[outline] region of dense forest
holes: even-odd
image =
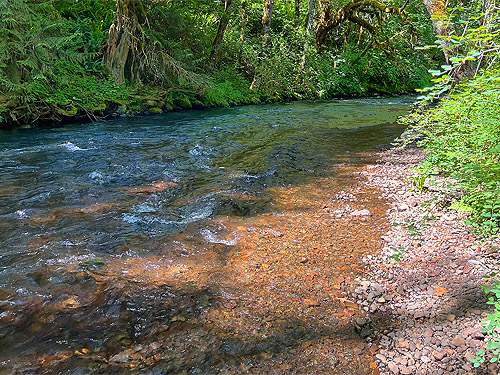
[[[59,0],[11,0],[0,3],[0,113],[3,123],[28,124],[33,122],[62,120],[78,116],[92,119],[113,113],[161,112],[178,108],[236,105],[246,103],[384,94],[410,93],[429,85],[431,75],[427,72],[449,61],[457,39],[446,39],[464,31],[464,21],[491,5],[485,1],[453,1],[447,9],[442,0],[387,0],[383,2],[372,0],[312,0],[308,1],[214,0],[161,1],[147,0],[101,0],[81,1]],[[449,12],[453,13],[452,23],[443,23]],[[436,34],[446,37],[437,40],[441,48],[435,44]]]

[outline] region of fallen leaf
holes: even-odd
[[[444,294],[449,292],[450,291],[445,288],[437,286],[434,290],[434,294],[439,297],[443,296]]]
[[[377,368],[377,364],[375,362],[371,362],[369,366],[371,369],[375,369]]]

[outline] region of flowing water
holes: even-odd
[[[354,173],[371,159],[366,155],[389,144],[403,130],[394,120],[407,111],[412,98],[304,102],[183,112],[148,117],[122,118],[109,122],[49,128],[0,131],[0,374],[123,374],[131,372],[150,374],[204,374],[367,373],[368,348],[350,326],[357,307],[346,307],[344,295],[362,252],[375,250],[378,233],[383,230],[384,203],[376,199],[377,192],[359,191],[351,206],[371,209],[372,217],[354,223],[334,210],[340,194],[346,194],[359,177]],[[360,348],[357,355],[352,355],[352,347]]]

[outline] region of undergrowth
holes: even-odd
[[[424,90],[423,100],[410,115],[399,121],[410,126],[413,139],[429,154],[419,166],[420,176],[413,181],[416,188],[423,187],[426,180],[432,180],[432,176],[437,174],[453,177],[449,180],[455,185],[453,191],[461,193],[458,197],[447,194],[450,200],[454,200],[449,208],[461,211],[467,216],[466,222],[480,235],[486,237],[500,237],[500,66],[498,62],[500,47],[497,42],[500,34],[500,9],[494,7],[489,11],[464,21],[461,34],[452,35],[448,38],[452,43],[450,65],[443,65],[440,70],[432,70],[434,86]],[[494,308],[487,316],[483,330],[488,336],[487,351],[479,351],[476,358],[471,360],[476,368],[488,360],[491,364],[500,360],[500,284],[495,273],[484,288],[489,297],[488,304]],[[440,99],[436,106],[430,107],[428,102]],[[454,9],[455,14],[461,9]]]

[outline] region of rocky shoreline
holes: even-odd
[[[391,375],[492,374],[500,374],[499,364],[484,364],[477,370],[470,361],[478,350],[486,348],[486,339],[482,331],[482,323],[491,307],[486,304],[487,298],[482,289],[486,276],[497,270],[500,259],[497,248],[498,240],[481,241],[466,227],[460,214],[445,207],[446,196],[433,186],[446,186],[446,178],[439,177],[431,187],[421,193],[414,190],[411,177],[418,175],[414,169],[425,156],[422,150],[414,148],[403,150],[391,150],[380,153],[376,164],[367,166],[360,174],[365,176],[367,186],[379,189],[392,207],[386,212],[391,228],[382,238],[384,248],[378,255],[368,255],[363,259],[365,276],[356,280],[357,284],[351,296],[361,307],[364,316],[357,319],[357,329],[370,333],[367,340],[372,342],[372,352],[376,358],[373,364],[374,373]]]

